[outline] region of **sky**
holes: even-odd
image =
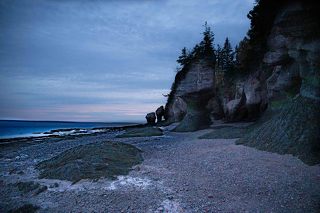
[[[203,24],[206,20],[215,34],[215,44],[222,44],[227,35],[234,47],[245,35],[249,27],[249,21],[246,16],[254,4],[254,0],[116,0],[0,0],[0,119],[43,120],[76,121],[94,121],[113,122],[117,121],[142,122],[146,114],[165,104],[166,99],[162,94],[168,94],[175,75],[177,65],[176,60],[184,46],[190,49],[202,39]]]

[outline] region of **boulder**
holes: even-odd
[[[162,120],[163,115],[164,117],[164,111],[165,111],[163,106],[159,106],[161,107],[157,108],[156,112],[157,122],[161,122]]]
[[[211,120],[218,120],[223,118],[224,116],[224,112],[222,106],[220,102],[219,97],[216,96],[212,98],[208,101],[208,103],[206,107],[210,113]]]
[[[241,97],[242,98],[232,100],[227,103],[226,106],[225,113],[225,117],[227,121],[237,121],[241,120],[247,116],[247,112],[245,104],[246,104],[246,97],[244,92],[243,90]]]
[[[264,72],[263,72],[259,70],[257,72],[251,75],[245,83],[244,86],[244,92],[246,100],[245,106],[247,111],[247,115],[246,119],[249,120],[254,120],[258,118],[262,112],[266,109],[268,101],[267,98],[267,93],[266,78]]]
[[[153,112],[149,113],[148,113],[145,118],[146,118],[148,124],[154,125],[156,120],[156,114]]]

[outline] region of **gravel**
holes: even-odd
[[[86,136],[68,140],[50,141],[0,150],[0,192],[1,196],[0,205],[0,213],[28,204],[40,207],[39,212],[318,212],[320,200],[320,165],[309,166],[291,155],[282,155],[271,153],[240,145],[235,145],[235,139],[198,139],[198,137],[207,133],[212,130],[204,130],[191,133],[181,133],[165,132],[164,136],[133,138],[114,138],[119,133],[111,133],[92,136]],[[144,159],[143,163],[137,166],[126,176],[119,176],[117,180],[113,181],[105,179],[93,180],[82,180],[74,184],[68,181],[43,179],[38,179],[39,174],[34,167],[39,162],[57,155],[70,148],[90,143],[100,142],[107,140],[118,141],[135,145],[142,150]],[[47,190],[39,194],[21,194],[14,184],[20,181],[32,181],[48,186]]]

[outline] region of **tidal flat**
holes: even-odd
[[[200,212],[237,212],[241,211],[254,212],[258,211],[273,212],[317,212],[320,198],[319,192],[320,188],[319,179],[320,169],[319,165],[309,166],[297,158],[291,155],[282,155],[258,150],[253,148],[235,144],[236,139],[198,139],[204,135],[219,129],[208,129],[186,133],[171,132],[164,129],[163,136],[118,138],[124,131],[115,131],[98,134],[67,138],[49,138],[29,143],[18,143],[14,146],[2,146],[0,153],[1,172],[0,176],[1,192],[0,211],[5,212],[26,209],[30,212]],[[141,151],[141,158],[136,163],[130,164],[127,172],[115,176],[111,178],[107,175],[102,175],[98,177],[80,175],[87,170],[81,170],[83,164],[99,169],[104,162],[107,170],[107,166],[113,159],[106,159],[108,154],[93,156],[95,153],[85,152],[85,148],[98,146],[102,149],[108,141],[112,144],[126,144],[130,147]],[[72,170],[79,174],[76,181],[50,176],[42,175],[43,170],[39,169],[39,165],[43,165],[49,162],[57,163],[58,156],[70,157],[69,161],[80,165],[79,170]],[[71,152],[84,154],[77,159],[65,154]],[[100,162],[90,162],[91,157]],[[104,159],[97,160],[100,156]]]

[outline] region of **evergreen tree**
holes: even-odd
[[[181,52],[181,54],[176,61],[180,64],[181,68],[177,69],[178,72],[184,68],[187,65],[197,60],[201,59],[205,59],[209,61],[214,68],[216,61],[215,50],[213,46],[214,36],[214,35],[207,23],[206,21],[204,25],[205,29],[203,33],[203,39],[200,43],[195,45],[191,52],[190,52],[184,47]]]
[[[222,49],[220,45],[217,45],[216,56],[216,68],[220,70],[222,70]]]
[[[201,54],[201,46],[200,48],[199,44],[196,44],[193,49],[191,53],[191,54],[192,59],[198,58]]]
[[[205,56],[209,56],[207,57],[214,56],[215,56],[214,51],[213,45],[214,37],[214,33],[212,32],[210,27],[208,25],[206,21],[204,26],[205,28],[205,29],[203,33],[203,41],[201,42],[203,50],[204,57]]]
[[[187,47],[184,47],[181,52],[181,54],[178,58],[177,62],[183,67],[184,66],[189,62],[189,58],[190,58],[189,54],[186,48]]]
[[[234,53],[230,42],[228,38],[229,37],[227,37],[224,43],[223,49],[222,50],[222,54],[221,65],[222,69],[226,71],[231,71],[229,70],[233,69],[234,63]]]
[[[247,56],[250,54],[252,48],[247,37],[245,37],[239,44],[235,52],[235,65],[238,72],[244,73],[248,71],[249,63],[251,62],[250,57]]]

